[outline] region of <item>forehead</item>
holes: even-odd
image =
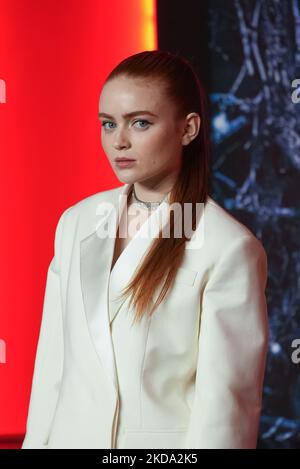
[[[146,109],[150,111],[159,110],[170,105],[170,101],[164,91],[163,83],[158,80],[148,79],[145,78],[141,79],[121,76],[113,79],[109,81],[104,85],[100,96],[99,107],[102,112],[118,112],[120,113],[133,111],[137,109]]]

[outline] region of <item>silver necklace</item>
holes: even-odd
[[[134,186],[132,192],[132,196],[133,200],[137,203],[137,205],[145,209],[146,208],[149,210],[153,210],[157,208],[166,198],[168,194],[159,202],[151,202],[143,201],[137,197],[135,191]]]

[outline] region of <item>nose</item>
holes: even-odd
[[[120,129],[119,131],[115,133],[114,147],[117,149],[120,149],[129,147],[130,144],[127,136],[124,130]]]

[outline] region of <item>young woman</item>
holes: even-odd
[[[203,89],[190,64],[184,59],[169,53],[155,50],[142,52],[124,59],[107,77],[100,96],[101,137],[103,148],[118,178],[124,185],[118,188],[94,194],[68,208],[62,213],[56,229],[54,256],[49,266],[40,334],[36,356],[25,439],[21,448],[256,448],[268,338],[267,309],[265,295],[267,276],[267,258],[261,242],[242,224],[234,218],[208,195],[209,177],[209,143]]]

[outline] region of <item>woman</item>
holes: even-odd
[[[37,350],[25,439],[21,448],[256,448],[268,336],[265,290],[267,278],[267,258],[261,243],[248,229],[229,214],[208,195],[209,144],[203,90],[188,61],[173,54],[156,50],[138,53],[123,60],[106,79],[100,98],[101,139],[104,151],[123,186],[88,197],[65,210],[58,223],[55,238],[55,254],[49,266],[40,335]]]

